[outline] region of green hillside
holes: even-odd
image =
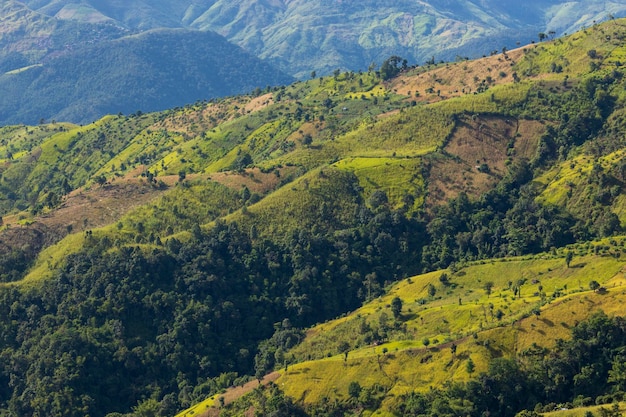
[[[393,77],[377,72],[346,72],[154,113],[108,116],[83,126],[57,122],[3,127],[0,131],[0,414],[70,416],[171,415],[243,415],[256,410],[263,415],[466,415],[514,415],[522,410],[553,411],[557,405],[586,406],[624,399],[620,362],[624,343],[623,304],[624,200],[623,149],[624,80],[620,58],[626,49],[626,21],[612,20],[569,36],[476,60],[405,68],[393,57],[384,64]],[[579,370],[566,358],[581,357]],[[517,397],[503,388],[519,386]],[[265,377],[266,388],[253,389]],[[605,341],[597,332],[615,335]]]
[[[310,411],[330,400],[330,408],[342,413],[353,412],[360,408],[378,410],[371,415],[403,415],[404,401],[414,393],[427,393],[435,387],[449,387],[454,383],[471,383],[474,376],[489,373],[491,364],[498,358],[523,358],[539,346],[549,349],[569,339],[573,328],[601,311],[611,314],[620,314],[624,300],[623,262],[606,252],[603,256],[577,255],[568,268],[562,256],[545,255],[520,259],[503,259],[465,266],[455,271],[439,271],[410,278],[388,289],[385,295],[342,318],[318,325],[308,330],[302,343],[279,354],[274,353],[281,347],[267,345],[269,354],[284,357],[284,364],[277,366],[279,375],[273,382],[300,406]],[[209,407],[219,407],[219,394],[178,415],[200,414]],[[224,408],[223,414],[242,412],[241,405],[247,407],[251,404],[242,399]],[[605,288],[601,293],[590,290],[587,283],[591,276]],[[357,382],[364,394],[353,397],[351,388]],[[622,252],[622,241],[608,250],[613,254]],[[401,299],[401,308],[394,312],[394,302]],[[467,402],[465,412],[471,411],[472,404]],[[229,390],[224,392],[223,398],[230,398]]]

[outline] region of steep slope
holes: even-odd
[[[317,325],[307,330],[305,339],[297,346],[285,349],[281,345],[280,328],[262,351],[263,355],[281,357],[272,381],[300,405],[311,411],[326,401],[329,409],[345,413],[361,409],[376,411],[373,415],[398,415],[407,407],[406,400],[414,393],[427,393],[437,387],[452,386],[456,383],[470,381],[476,375],[487,375],[491,363],[504,358],[519,358],[527,361],[542,349],[550,349],[571,337],[572,329],[599,312],[611,315],[620,314],[624,296],[624,264],[615,255],[624,251],[621,239],[610,244],[602,241],[600,252],[579,247],[569,267],[564,260],[562,252],[555,256],[545,254],[532,258],[503,259],[462,266],[454,270],[439,271],[410,278],[389,288],[384,295],[342,318]],[[229,392],[218,394],[177,416],[216,415],[220,397],[228,398],[231,405],[218,415],[229,415],[244,411],[251,404],[244,400],[237,402]],[[591,277],[604,288],[599,292],[588,288]],[[360,392],[354,394],[349,387],[359,383]],[[400,300],[399,307],[394,313],[394,300]],[[472,413],[470,406],[466,403],[466,413]]]
[[[112,21],[93,24],[86,22],[55,19],[51,16],[33,11],[21,2],[10,0],[0,5],[0,73],[15,71],[44,62],[47,57],[57,55],[86,45],[118,38],[127,34],[128,31],[116,25]]]

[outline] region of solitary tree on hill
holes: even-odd
[[[429,284],[428,287],[428,294],[430,297],[434,297],[436,293],[436,288],[433,284]]]
[[[349,385],[348,389],[348,393],[351,398],[358,398],[360,394],[362,389],[360,385],[357,381],[352,381]]]
[[[344,362],[348,361],[347,360],[350,349],[350,345],[346,341],[342,341],[338,347],[339,352],[343,354],[344,354]]]
[[[98,184],[98,185],[102,187],[105,183],[106,185],[106,177],[102,176],[104,175],[100,175],[95,178],[95,179]]]
[[[397,319],[400,317],[402,309],[402,305],[403,305],[402,301],[399,297],[395,297],[392,301],[391,304],[391,309],[395,319]]]
[[[398,56],[393,55],[382,63],[380,70],[380,75],[383,80],[388,80],[394,77],[403,69],[407,68],[407,61]]]
[[[468,373],[470,375],[474,373],[475,369],[475,365],[471,358],[470,356],[466,364],[466,369]]]
[[[589,287],[592,291],[596,292],[600,287],[600,284],[595,280],[593,280],[589,282]]]
[[[490,296],[494,285],[494,283],[490,281],[487,281],[483,286],[483,288],[488,297]]]

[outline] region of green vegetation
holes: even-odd
[[[421,79],[451,79],[467,62],[403,72],[385,81],[382,74],[347,72],[156,113],[108,116],[85,126],[57,123],[5,127],[0,130],[0,216],[0,335],[0,415],[170,415],[198,403],[193,415],[215,406],[225,415],[239,415],[252,408],[279,415],[324,415],[364,412],[385,415],[476,415],[479,409],[510,416],[524,409],[550,410],[550,403],[582,405],[619,398],[623,382],[616,359],[621,353],[621,312],[624,299],[623,264],[626,196],[623,154],[625,99],[623,74],[599,44],[594,57],[573,47],[571,54],[600,64],[596,69],[544,73],[553,43],[544,43],[531,54],[541,69],[516,81],[502,77],[469,94],[417,96],[402,89]],[[609,347],[592,338],[585,325],[619,333]],[[510,392],[481,392],[480,381],[491,387],[520,386],[521,397],[509,400]],[[575,373],[566,356],[576,353],[586,360]],[[588,345],[603,351],[598,363],[581,350]],[[598,40],[599,28],[573,35]],[[622,30],[619,21],[606,23],[603,30]],[[518,51],[519,72],[530,57]],[[536,370],[546,366],[553,374],[545,380]],[[562,370],[543,363],[551,358]]]

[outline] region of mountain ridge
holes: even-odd
[[[622,304],[626,181],[624,152],[626,23],[615,19],[562,38],[499,52],[484,58],[411,67],[394,57],[367,72],[343,72],[228,98],[191,104],[159,112],[111,115],[84,126],[58,122],[0,128],[0,252],[0,410],[17,415],[99,416],[142,415],[170,416],[208,397],[216,407],[209,412],[239,415],[277,405],[279,415],[358,413],[402,414],[453,402],[464,417],[487,410],[508,417],[560,391],[559,401],[584,404],[618,397],[606,376],[617,351],[614,346],[600,356],[603,371],[590,376],[581,370],[563,375],[591,383],[561,385],[555,377],[530,384],[525,363],[553,367],[540,356],[563,358],[550,338],[598,325],[626,334],[618,319],[598,318],[590,324],[583,320],[592,309],[618,314]],[[291,383],[256,391],[236,404],[219,406],[218,392],[277,370]],[[481,380],[491,387],[535,387],[537,395],[504,401],[478,394]],[[459,376],[459,392],[419,384],[432,372],[435,384],[447,373]],[[532,348],[517,355],[515,341]],[[455,392],[472,393],[459,404]],[[420,397],[422,387],[433,397]]]
[[[290,78],[230,44],[220,36],[211,32],[200,32],[181,29],[157,29],[80,47],[47,59],[41,64],[22,71],[0,74],[0,90],[6,98],[0,106],[0,123],[36,122],[41,119],[89,123],[105,114],[130,113],[137,111],[155,111],[187,104],[191,101],[204,100],[247,92],[259,87],[289,82]],[[220,60],[227,55],[228,60]]]
[[[276,64],[285,71],[301,79],[308,77],[312,70],[327,75],[336,69],[351,70],[366,69],[373,61],[379,64],[391,55],[401,55],[413,62],[421,63],[436,54],[439,59],[450,60],[457,55],[477,57],[505,46],[511,49],[518,42],[527,43],[541,32],[562,35],[606,18],[625,16],[626,7],[618,2],[568,2],[558,1],[544,2],[534,1],[521,4],[484,1],[478,4],[466,1],[444,2],[433,1],[416,4],[412,2],[361,2],[357,3],[328,1],[290,1],[262,2],[247,0],[230,1],[210,0],[199,3],[187,1],[171,0],[160,2],[147,11],[144,3],[131,3],[126,6],[136,11],[127,15],[113,9],[109,14],[120,24],[132,28],[144,29],[161,25],[170,27],[183,26],[204,30],[213,30],[258,56]],[[51,15],[55,14],[68,2],[25,2]],[[106,15],[106,5],[90,4],[92,8]],[[146,22],[134,21],[128,16],[145,16]],[[170,10],[164,17],[158,9]]]

